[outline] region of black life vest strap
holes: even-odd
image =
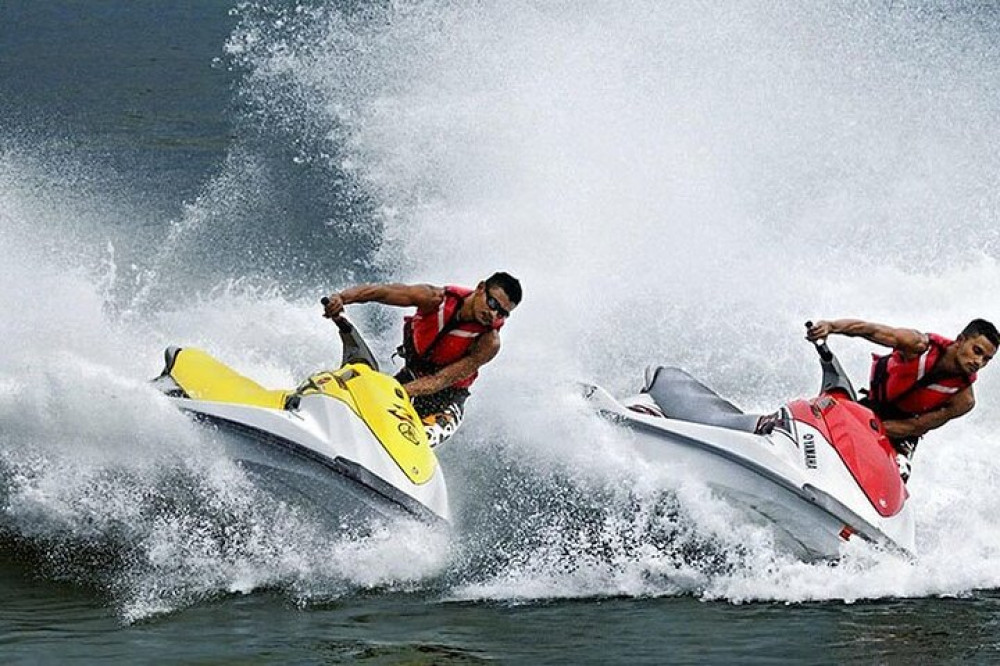
[[[887,396],[888,372],[887,367],[892,354],[888,354],[880,357],[873,368],[870,382],[869,399],[873,405],[880,405],[888,403]]]

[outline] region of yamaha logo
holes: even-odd
[[[817,469],[817,457],[814,439],[814,436],[810,433],[806,433],[803,437],[803,447],[806,467],[809,469]]]

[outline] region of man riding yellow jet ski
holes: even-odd
[[[358,330],[342,316],[335,320],[343,343],[343,359],[339,369],[316,372],[292,390],[269,390],[246,378],[200,349],[168,347],[165,368],[153,384],[184,411],[242,436],[225,440],[230,454],[268,484],[302,496],[339,518],[356,519],[363,516],[411,515],[434,522],[448,522],[451,518],[445,479],[409,396],[396,379],[382,373]]]

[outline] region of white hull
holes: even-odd
[[[239,436],[226,444],[228,452],[267,482],[288,492],[300,494],[330,513],[349,521],[364,514],[391,515],[402,513],[434,521],[450,522],[451,517],[445,480],[439,467],[426,483],[418,484],[411,481],[367,426],[344,403],[323,395],[302,395],[298,409],[278,410],[239,404],[172,398],[178,407],[196,416],[236,432]]]

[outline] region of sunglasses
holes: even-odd
[[[510,316],[510,312],[503,308],[496,298],[487,292],[486,295],[486,303],[489,309],[493,311],[501,318],[505,319]]]

